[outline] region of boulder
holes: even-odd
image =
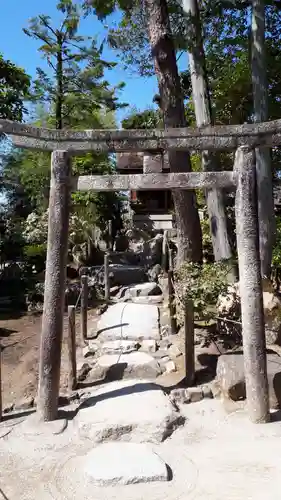
[[[93,444],[102,442],[126,440],[137,443],[146,442],[162,442],[173,433],[175,429],[184,424],[184,418],[158,385],[145,380],[129,380],[109,383],[93,392],[89,398],[80,405],[79,410],[74,420],[74,425],[76,425],[81,436],[91,440]]]
[[[99,355],[112,354],[116,354],[125,353],[127,354],[132,352],[138,350],[139,345],[136,341],[132,340],[116,340],[99,343],[95,340],[89,340],[89,347],[96,351]]]
[[[129,293],[131,297],[142,297],[153,296],[157,296],[162,294],[162,292],[159,286],[154,282],[150,282],[146,283],[143,283],[135,285],[134,286],[129,288]]]
[[[161,304],[163,301],[163,296],[161,295],[154,295],[156,296],[151,296],[143,297],[145,296],[134,297],[130,300],[135,304],[149,304],[153,305]]]
[[[141,378],[154,379],[162,373],[159,363],[150,355],[144,352],[139,352],[134,352],[122,354],[112,354],[104,355],[98,358],[90,374],[91,380],[96,379],[119,380],[123,378]]]
[[[150,281],[154,282],[158,282],[159,277],[162,273],[162,268],[160,264],[155,264],[153,267],[148,270],[148,276]]]
[[[124,287],[121,288],[116,296],[120,301],[124,301],[137,299],[140,300],[140,303],[145,303],[146,299],[149,298],[157,299],[158,300],[154,303],[158,303],[162,301],[162,292],[157,283],[148,282],[146,283],[142,283],[136,284],[132,286]]]
[[[147,276],[145,270],[142,266],[138,266],[117,264],[110,264],[109,267],[110,282],[112,287],[119,285],[130,285],[136,283],[141,283],[147,281]]]
[[[244,361],[242,353],[237,353],[233,354],[224,354],[218,358],[217,369],[217,380],[222,396],[235,401],[246,399],[246,393],[244,369]],[[269,386],[270,408],[281,408],[281,358],[275,354],[267,354],[267,369]]]
[[[268,344],[281,344],[281,301],[268,286],[264,285],[263,298],[264,308],[265,324],[266,340]],[[239,321],[241,321],[241,310],[239,282],[228,287],[227,293],[219,296],[217,304],[218,317]],[[219,327],[220,331],[241,339],[242,334],[241,333],[242,329],[241,325],[220,320],[219,323]]]
[[[83,469],[85,476],[89,478],[92,483],[97,486],[111,486],[144,483],[159,481],[166,481],[169,479],[167,466],[164,461],[145,444],[135,443],[116,442],[112,443],[108,442],[100,445],[91,450],[83,459]]]
[[[158,340],[160,336],[159,329],[159,311],[157,306],[153,305],[149,305],[126,303],[118,303],[109,307],[105,313],[100,318],[97,325],[97,332],[100,340],[120,340],[118,339],[140,341],[144,339],[153,339]]]
[[[140,349],[141,351],[151,353],[155,353],[157,348],[156,341],[152,339],[147,339],[142,341]]]

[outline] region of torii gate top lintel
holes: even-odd
[[[276,146],[281,144],[281,120],[254,124],[209,126],[198,128],[185,128],[138,130],[66,130],[57,130],[38,127],[0,119],[0,134],[11,135],[15,147],[46,151],[65,150],[72,155],[77,155],[92,151],[103,152],[121,152],[140,151],[163,152],[169,150],[234,150],[240,146],[247,145],[252,147],[263,146]]]

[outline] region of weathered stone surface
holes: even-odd
[[[121,339],[130,340],[159,339],[159,311],[157,307],[153,305],[148,305],[125,303],[118,303],[109,307],[107,311],[102,316],[99,321],[97,327],[100,340],[116,340]]]
[[[84,381],[91,370],[91,366],[86,362],[82,362],[82,363],[77,364],[77,381],[80,382]]]
[[[30,396],[26,396],[19,401],[15,403],[14,408],[14,410],[27,410],[33,407],[34,405],[34,397]]]
[[[148,276],[151,282],[152,281],[157,282],[162,272],[162,269],[160,264],[155,264],[148,272]]]
[[[168,349],[168,354],[171,358],[172,359],[176,359],[181,356],[182,356],[182,353],[178,347],[174,344],[172,344]]]
[[[87,358],[95,355],[96,351],[96,349],[94,345],[92,344],[91,346],[90,344],[85,346],[82,349],[82,353],[84,358]]]
[[[112,443],[105,443],[98,446],[89,452],[85,457],[83,461],[85,463],[84,470],[85,473],[96,486],[114,486],[120,484],[125,485],[130,484],[145,483],[157,481],[168,481],[168,471],[165,462],[157,455],[145,444],[135,443],[116,442]]]
[[[139,345],[136,341],[132,340],[112,340],[114,341],[109,341],[98,344],[96,343],[98,353],[101,355],[112,354],[118,354],[122,353],[127,354],[138,350]]]
[[[110,383],[92,393],[91,397],[82,404],[74,421],[78,428],[81,435],[89,439],[94,443],[98,443],[123,439],[135,442],[161,442],[171,435],[176,428],[184,423],[184,419],[159,386],[146,380],[129,380]]]
[[[161,304],[163,301],[163,296],[159,295],[157,296],[149,296],[145,297],[141,296],[138,297],[134,297],[131,299],[133,303],[138,304],[143,304],[154,305]]]
[[[221,390],[222,395],[235,401],[246,399],[246,394],[244,370],[243,354],[240,353],[236,354],[224,354],[218,358],[217,371],[217,381]],[[281,358],[275,354],[267,354],[267,368],[269,388],[270,408],[281,408]]]
[[[149,282],[147,283],[141,283],[129,288],[129,292],[132,298],[133,297],[140,297],[155,296],[163,294],[159,286],[154,282]]]
[[[146,273],[144,268],[140,266],[136,266],[117,264],[110,264],[109,267],[110,282],[112,286],[121,285],[125,286],[126,285],[132,285],[130,284],[145,282],[147,279]]]
[[[123,354],[112,354],[104,355],[97,359],[97,361],[91,372],[91,377],[92,379],[95,375],[97,379],[104,378],[111,380],[119,380],[123,378],[145,378],[154,379],[162,373],[162,370],[158,362],[150,355],[144,352],[139,352],[134,352]]]
[[[281,299],[274,294],[273,290],[268,289],[264,289],[263,294],[264,312],[265,326],[266,340],[268,344],[281,344]],[[239,282],[230,286],[229,287],[227,293],[219,296],[217,305],[218,317],[235,320],[240,321],[241,310],[240,297]],[[219,327],[222,333],[227,333],[241,338],[241,323],[237,324],[225,321],[219,321]]]
[[[174,362],[171,360],[169,360],[165,365],[165,369],[166,373],[171,373],[176,371],[176,367]]]
[[[155,353],[156,351],[156,341],[152,339],[147,339],[149,340],[143,340],[141,344],[140,350],[146,352],[151,353]]]

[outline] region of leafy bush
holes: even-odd
[[[47,248],[46,244],[32,244],[30,245],[26,245],[24,248],[24,253],[27,264],[33,268],[35,272],[40,272],[44,270],[45,269],[46,255]]]
[[[227,292],[228,282],[227,278],[229,270],[229,264],[221,263],[214,263],[210,264],[206,263],[202,265],[191,263],[184,263],[176,273],[175,278],[176,299],[177,313],[177,320],[179,325],[183,325],[183,304],[187,298],[192,299],[194,304],[195,318],[202,321],[208,321],[213,318],[216,314],[215,306],[219,295]]]

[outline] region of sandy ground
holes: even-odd
[[[41,327],[41,315],[30,315],[32,314],[14,318],[0,319],[0,340],[2,347],[2,395],[4,408],[20,400],[26,396],[36,396],[38,377],[38,368]],[[67,317],[65,314],[64,323],[64,334],[62,350],[61,389],[62,393],[66,391],[67,378],[67,354],[66,350],[67,328]],[[80,326],[80,317],[78,312],[76,318],[76,328],[77,342],[79,342]],[[88,312],[90,318],[95,317],[95,309]]]
[[[108,487],[96,487],[86,478],[80,465],[83,457],[93,446],[88,438],[83,439],[77,433],[75,421],[69,420],[67,428],[57,436],[45,431],[40,434],[34,423],[27,425],[29,417],[24,422],[20,418],[6,423],[6,431],[12,431],[5,436],[4,422],[0,427],[2,434],[0,441],[0,458],[2,466],[0,473],[0,498],[11,500],[83,500],[142,500],[146,498],[153,500],[205,499],[216,500],[279,500],[281,483],[280,443],[281,437],[281,424],[276,414],[275,421],[269,424],[259,425],[250,424],[244,410],[231,413],[226,412],[219,400],[204,400],[203,401],[184,406],[180,409],[187,419],[185,426],[176,430],[172,436],[162,444],[151,444],[152,449],[171,467],[173,479],[169,482]],[[60,422],[57,431],[64,429]]]

